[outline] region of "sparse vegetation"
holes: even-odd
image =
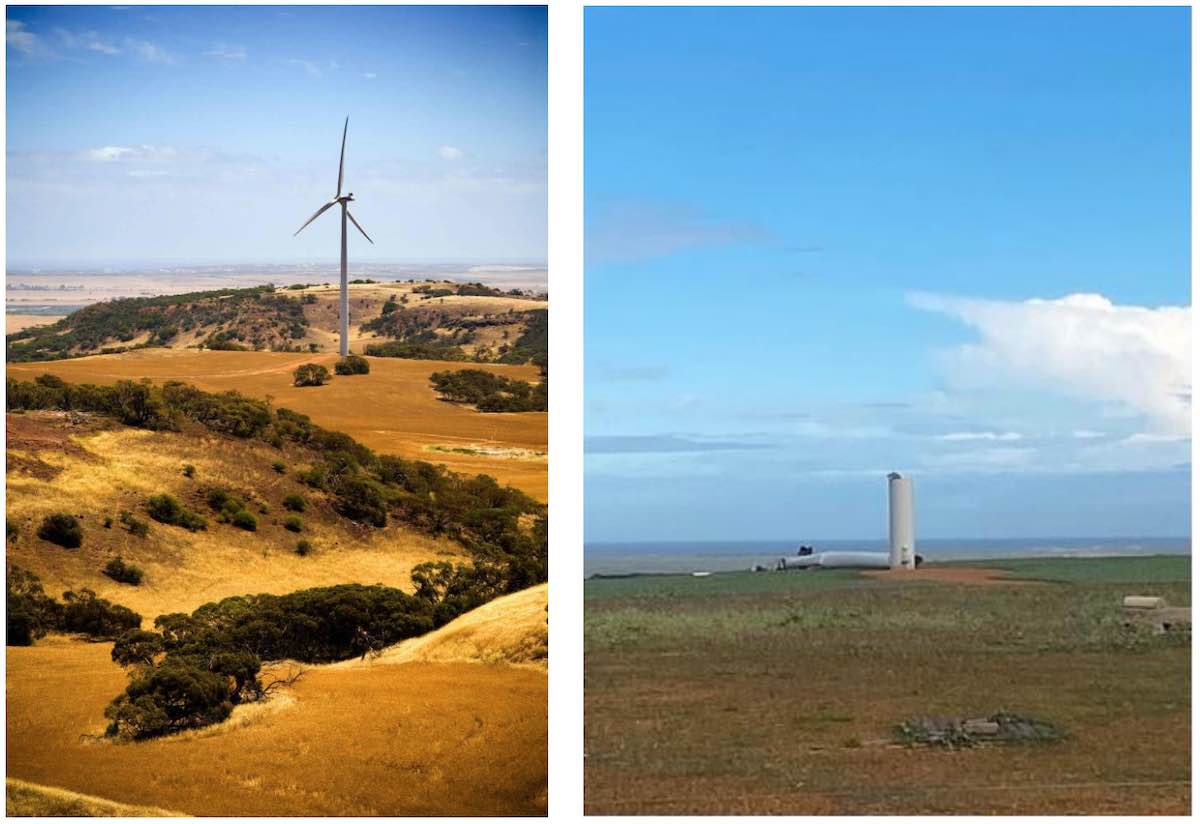
[[[295,551],[297,555],[304,557],[310,554],[312,550],[312,546],[309,540],[301,540],[297,542]]]
[[[287,516],[283,521],[284,528],[292,532],[300,533],[303,529],[303,524],[302,519],[297,516],[293,515],[291,516]]]
[[[303,496],[296,493],[289,493],[283,497],[282,504],[285,509],[296,512],[304,512],[308,506]]]
[[[356,375],[369,374],[370,370],[370,366],[369,362],[365,357],[352,353],[341,359],[335,364],[335,372],[339,375]]]
[[[37,532],[38,537],[42,539],[66,548],[73,549],[81,546],[83,537],[82,528],[75,516],[65,513],[57,513],[46,516],[43,520]]]
[[[138,586],[144,578],[144,572],[134,564],[127,563],[119,556],[112,559],[105,565],[103,572],[106,576],[118,582]]]
[[[321,428],[304,415],[232,392],[213,394],[173,381],[160,388],[138,383],[140,404],[154,414],[126,414],[107,387],[65,384],[54,387],[8,379],[9,409],[81,409],[108,414],[131,425],[157,428],[162,420],[197,423],[217,433],[243,438],[255,437],[265,442],[286,441],[310,450],[310,464],[296,476],[312,487],[324,490],[334,511],[352,520],[382,528],[391,518],[432,536],[446,536],[465,546],[477,560],[502,568],[507,592],[546,580],[546,507],[512,487],[502,487],[490,476],[465,477],[428,462],[378,455],[349,436]],[[146,507],[153,519],[194,530],[206,528],[204,518],[188,510],[167,493],[151,498]]]
[[[272,470],[279,474],[284,474],[286,471],[286,465],[281,461],[276,461],[272,463]]]
[[[293,382],[296,387],[303,387],[320,386],[328,383],[330,376],[328,371],[323,365],[308,363],[300,366],[293,372]]]
[[[185,464],[182,471],[184,476],[188,478],[193,478],[195,474],[195,469],[194,465],[190,464]]]
[[[459,346],[425,343],[408,343],[397,341],[392,341],[384,343],[364,345],[363,353],[370,356],[425,360],[462,361],[469,359]]]

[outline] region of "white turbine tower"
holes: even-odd
[[[324,212],[336,204],[341,206],[341,212],[340,309],[340,355],[344,357],[349,354],[349,310],[347,260],[347,218],[373,246],[372,240],[348,211],[348,203],[354,200],[353,193],[342,194],[346,137],[348,126],[348,115],[344,126],[339,168],[337,190],[335,198],[318,209],[297,231],[294,236],[298,234]]]

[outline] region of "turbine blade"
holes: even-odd
[[[337,203],[336,199],[335,201],[331,201],[323,206],[312,215],[294,234],[295,237],[305,228],[324,212]]]
[[[351,213],[347,209],[347,216],[354,225],[373,246],[373,241],[362,228],[355,219]]]
[[[336,197],[340,197],[342,193],[346,135],[348,128],[348,115],[345,120],[339,165],[339,173]]]

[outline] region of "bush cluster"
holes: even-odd
[[[465,369],[456,371],[435,372],[430,377],[431,383],[442,399],[452,402],[472,405],[482,412],[510,412],[547,411],[547,383],[532,384],[479,369]]]
[[[153,496],[147,500],[147,511],[151,518],[162,523],[182,527],[193,532],[207,529],[207,522],[204,517],[186,508],[171,495],[165,493]]]
[[[124,511],[119,514],[119,519],[123,526],[132,534],[139,537],[146,537],[149,532],[149,523],[133,515],[131,512]]]
[[[366,358],[357,354],[350,354],[345,357],[340,359],[335,365],[335,372],[339,375],[348,375],[369,374],[370,370],[370,365]]]
[[[140,585],[144,575],[143,571],[135,565],[126,562],[119,556],[112,559],[105,565],[103,572],[106,576],[120,583],[130,584],[135,586]]]
[[[37,531],[38,537],[65,548],[77,548],[81,546],[83,534],[78,520],[75,516],[64,513],[55,513],[45,517]]]
[[[328,383],[330,376],[328,371],[323,365],[310,363],[300,365],[293,373],[294,386],[301,387],[320,386]]]

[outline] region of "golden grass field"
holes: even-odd
[[[371,374],[363,376],[337,376],[326,386],[298,388],[292,385],[292,371],[302,363],[317,362],[332,370],[337,354],[243,352],[155,348],[124,353],[36,363],[8,364],[8,377],[27,380],[48,372],[71,382],[112,383],[122,379],[182,380],[212,392],[234,389],[254,398],[272,397],[274,404],[309,415],[321,426],[348,434],[377,451],[440,463],[457,472],[489,474],[545,502],[547,496],[547,413],[484,413],[438,400],[428,381],[433,372],[470,366],[525,380],[538,381],[537,368],[530,366],[484,365],[371,357]],[[477,447],[500,447],[518,450],[517,457],[476,454]],[[471,455],[447,450],[471,449]]]
[[[152,807],[143,807],[121,804],[97,797],[8,778],[6,782],[6,814],[11,817],[179,817],[184,814]]]
[[[130,805],[161,807],[193,815],[538,815],[546,811],[546,674],[537,668],[473,663],[412,663],[354,668],[310,667],[275,711],[260,711],[247,723],[226,723],[222,728],[134,744],[116,744],[83,737],[104,730],[104,705],[125,686],[126,674],[108,659],[111,645],[49,637],[28,648],[9,647],[6,673],[8,776]]]
[[[7,777],[38,786],[9,786],[9,810],[26,814],[153,814],[137,808],[151,807],[193,815],[305,815],[544,814],[546,807],[546,586],[492,602],[425,637],[367,661],[307,667],[301,681],[270,702],[241,707],[222,725],[151,742],[118,744],[91,738],[104,729],[103,707],[126,686],[127,675],[110,660],[111,645],[51,635],[30,647],[7,648]],[[409,588],[411,567],[422,561],[462,557],[461,547],[395,526],[379,530],[360,528],[333,513],[320,493],[300,486],[292,474],[304,454],[288,445],[280,452],[260,443],[191,433],[149,432],[52,412],[7,414],[7,517],[20,531],[8,544],[8,561],[36,572],[51,595],[83,586],[143,614],[145,627],[160,613],[182,611],[234,594],[287,591],[352,582]],[[209,530],[195,533],[155,523],[144,540],[102,521],[122,510],[141,511],[147,496],[165,491],[203,512],[203,490],[212,484],[243,493],[260,523],[253,534],[210,520]],[[36,527],[45,513],[68,511],[80,517],[85,537],[82,548],[67,551],[36,538]],[[116,553],[146,570],[146,579],[137,587],[114,583],[99,571]],[[302,535],[283,530],[281,498],[298,491],[308,499]],[[301,558],[292,551],[301,536],[314,543],[314,554]],[[283,475],[271,468],[276,459],[288,465]],[[185,462],[195,466],[194,478],[182,474]]]

